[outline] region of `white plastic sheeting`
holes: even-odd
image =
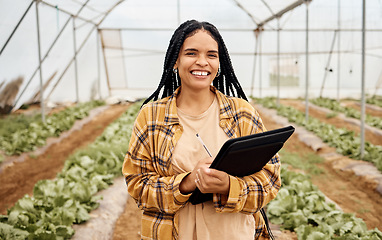
[[[306,7],[304,3],[263,25],[264,30],[256,39],[254,31],[259,24],[299,1],[295,0],[135,0],[123,1],[111,0],[107,1],[95,0],[45,0],[38,3],[41,56],[43,62],[41,70],[43,84],[47,85],[43,95],[45,101],[85,101],[93,97],[105,97],[110,94],[128,97],[145,97],[155,89],[160,79],[165,52],[172,33],[179,24],[188,19],[194,19],[211,22],[219,28],[229,50],[236,73],[247,94],[257,96],[276,95],[276,83],[277,63],[280,62],[280,73],[281,97],[303,97],[305,93],[305,29]],[[313,0],[309,5],[309,70],[309,91],[312,97],[318,96],[322,87],[326,96],[335,97],[339,78],[341,97],[359,97],[361,83],[361,48],[362,0]],[[0,0],[0,78],[2,88],[13,79],[22,76],[24,80],[17,97],[16,108],[31,99],[40,88],[40,74],[39,67],[36,10],[36,3],[29,0]],[[366,7],[366,91],[371,94],[375,93],[381,73],[382,59],[382,4],[380,0],[368,0]],[[280,60],[277,59],[277,29],[280,25]],[[253,82],[254,90],[250,93]]]

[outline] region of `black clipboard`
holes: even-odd
[[[282,148],[284,144],[294,132],[295,128],[292,126],[285,127],[260,133],[250,135],[227,140],[223,145],[211,165],[210,168],[216,169],[227,173],[233,176],[241,177],[253,174],[261,170],[278,151]],[[212,194],[202,194],[197,187],[190,197],[189,201],[195,205],[212,199]]]

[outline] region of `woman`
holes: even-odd
[[[210,23],[191,20],[180,25],[172,37],[166,54],[162,79],[156,91],[145,101],[136,121],[122,170],[125,177],[129,193],[143,211],[141,235],[141,239],[231,239],[266,239],[270,238],[259,210],[275,197],[280,187],[280,162],[277,154],[260,172],[241,178],[231,176],[224,172],[208,168],[224,142],[228,139],[266,131],[258,114],[249,103],[235,75],[226,47],[218,30]],[[189,203],[190,194],[197,188],[204,193],[213,193],[213,200],[195,205]],[[197,138],[197,133],[211,152],[211,158]],[[157,99],[163,87],[162,99]]]

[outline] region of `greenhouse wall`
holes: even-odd
[[[254,34],[259,27],[259,23],[297,1],[273,1],[268,3],[271,9],[267,9],[261,1],[220,1],[216,0],[204,1],[150,1],[112,1],[102,3],[98,1],[73,1],[63,2],[55,0],[43,1],[38,3],[39,24],[37,29],[36,3],[28,0],[0,1],[0,14],[3,18],[0,22],[0,46],[2,50],[0,57],[0,80],[3,87],[13,80],[21,76],[24,80],[15,100],[15,108],[29,102],[41,87],[41,79],[45,88],[43,96],[46,102],[86,101],[92,98],[104,98],[112,95],[127,98],[144,98],[156,88],[161,76],[165,52],[172,34],[178,24],[188,19],[194,19],[211,22],[220,30],[231,56],[235,71],[247,95],[261,96],[304,97],[306,82],[306,19],[307,5],[309,12],[309,69],[308,80],[310,97],[324,96],[334,98],[361,97],[362,63],[362,8],[361,1],[353,0],[346,1],[314,0],[307,4],[303,3],[263,25],[259,35]],[[382,61],[382,45],[381,2],[377,0],[369,0],[366,5],[365,93],[381,95]],[[40,34],[40,44],[42,61],[40,78],[38,48],[38,29]],[[276,69],[280,62],[280,79]],[[279,93],[277,89],[278,79],[281,89]]]

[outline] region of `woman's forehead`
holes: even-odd
[[[212,48],[216,48],[217,51],[218,47],[218,44],[216,40],[211,36],[211,33],[205,30],[198,30],[193,33],[193,34],[186,38],[184,42],[183,43],[183,48],[195,45],[196,46],[200,45]]]

